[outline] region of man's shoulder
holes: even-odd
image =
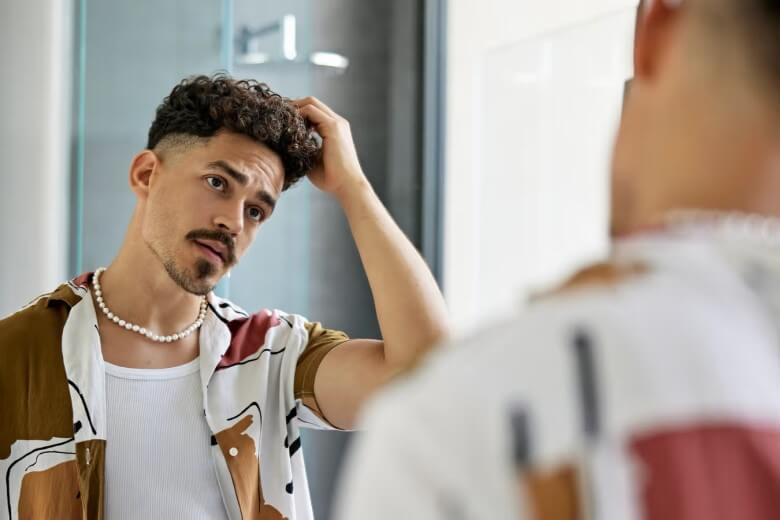
[[[231,301],[210,293],[208,298],[210,311],[224,324],[230,335],[229,348],[223,353],[220,368],[236,365],[247,358],[265,350],[277,354],[298,352],[306,342],[307,334],[305,319],[301,316],[274,309],[263,309],[250,313]],[[296,344],[299,349],[287,349]]]
[[[500,394],[502,390],[514,388],[518,381],[549,377],[549,373],[565,369],[583,345],[624,344],[634,336],[636,326],[653,319],[650,315],[639,316],[636,311],[654,306],[653,296],[644,282],[636,284],[627,280],[610,280],[606,284],[583,285],[538,300],[516,313],[498,318],[484,320],[481,326],[465,334],[427,356],[409,375],[402,386],[417,400],[426,395],[431,396],[431,406],[435,406],[442,394],[461,400],[461,404],[471,403],[484,410],[484,401]]]
[[[66,282],[54,291],[40,296],[14,313],[0,320],[0,379],[10,382],[17,382],[23,384],[19,378],[21,373],[30,378],[30,371],[34,371],[37,376],[32,376],[51,383],[64,374],[62,351],[62,336],[71,308],[81,300],[83,289]]]
[[[3,342],[32,335],[45,330],[52,325],[61,327],[64,323],[70,309],[84,297],[85,292],[84,288],[71,281],[61,285],[51,292],[40,295],[16,311],[0,320],[0,336]]]

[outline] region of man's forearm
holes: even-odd
[[[391,367],[403,367],[427,349],[443,339],[448,334],[447,311],[441,292],[424,260],[393,220],[367,181],[349,184],[334,194],[344,210],[369,281],[384,343],[385,360]]]

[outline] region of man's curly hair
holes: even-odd
[[[163,142],[212,137],[222,129],[245,135],[267,146],[280,156],[284,169],[284,191],[310,172],[318,158],[320,148],[305,120],[288,100],[273,92],[266,84],[251,80],[235,80],[222,72],[211,77],[203,75],[190,77],[179,83],[157,108],[156,115],[149,131],[147,148],[152,150]]]

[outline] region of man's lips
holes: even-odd
[[[224,264],[225,262],[225,257],[227,253],[224,245],[218,242],[207,240],[194,240],[197,246],[210,257]]]

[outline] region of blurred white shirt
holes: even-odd
[[[780,242],[762,233],[739,233],[716,222],[700,226],[686,226],[618,242],[612,263],[618,276],[595,286],[567,291],[539,302],[511,322],[494,325],[431,357],[421,368],[376,400],[364,417],[361,434],[349,458],[335,517],[342,520],[425,519],[470,519],[591,518],[623,520],[738,518],[742,520],[775,518],[780,504]]]

